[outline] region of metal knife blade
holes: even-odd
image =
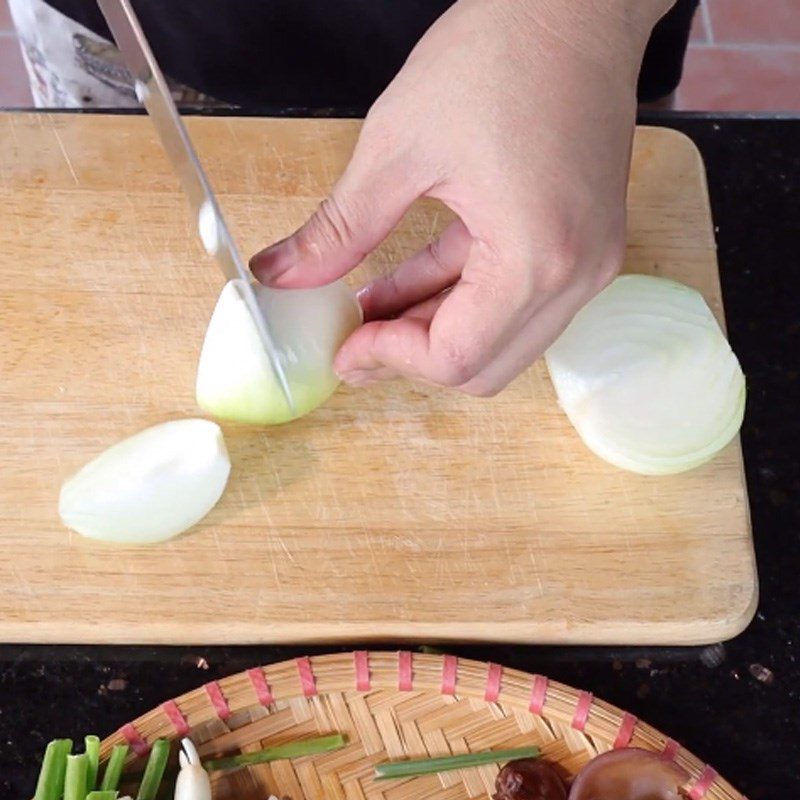
[[[252,288],[250,276],[234,243],[215,196],[175,105],[168,87],[129,0],[97,0],[103,14],[126,64],[134,79],[137,96],[147,110],[167,154],[180,179],[185,194],[195,215],[199,233],[209,255],[213,256],[228,279],[242,278],[242,297],[253,319],[272,368],[290,409],[295,410],[293,399],[274,338]]]

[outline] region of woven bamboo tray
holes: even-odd
[[[217,757],[337,732],[346,735],[349,745],[333,753],[212,774],[215,800],[265,800],[272,794],[292,800],[462,800],[488,797],[493,791],[497,765],[404,780],[374,781],[373,765],[386,760],[535,745],[570,778],[593,756],[616,747],[634,746],[664,753],[666,758],[675,759],[691,776],[685,792],[691,800],[745,800],[709,766],[652,727],[589,694],[546,679],[492,664],[417,653],[358,652],[292,660],[234,675],[167,702],[124,727],[102,743],[101,759],[107,758],[113,745],[128,741],[134,754],[128,772],[135,774],[154,739],[191,736],[203,758]]]

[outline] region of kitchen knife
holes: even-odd
[[[98,0],[99,5],[128,69],[134,78],[136,95],[146,108],[167,154],[178,175],[195,216],[199,234],[208,253],[215,258],[227,279],[242,278],[241,294],[257,328],[270,364],[290,409],[295,410],[293,399],[274,339],[251,285],[251,280],[228,229],[215,196],[176,108],[168,87],[129,0]]]

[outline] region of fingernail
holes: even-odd
[[[370,283],[363,286],[357,290],[356,295],[357,299],[361,302],[368,297],[374,284]]]
[[[251,271],[259,281],[277,277],[287,270],[292,263],[290,259],[286,258],[286,244],[289,239],[282,239],[252,256],[249,263]]]
[[[362,323],[364,323],[372,321],[372,316],[371,301],[372,299],[369,286],[364,286],[356,292],[356,299],[360,309]]]

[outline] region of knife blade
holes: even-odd
[[[97,0],[99,5],[128,69],[134,78],[137,97],[147,110],[166,153],[180,179],[185,194],[194,213],[199,234],[206,250],[217,262],[227,279],[241,278],[241,295],[258,331],[263,346],[278,383],[291,411],[296,411],[292,395],[274,338],[251,285],[251,280],[227,226],[214,193],[175,105],[166,82],[129,0]]]

